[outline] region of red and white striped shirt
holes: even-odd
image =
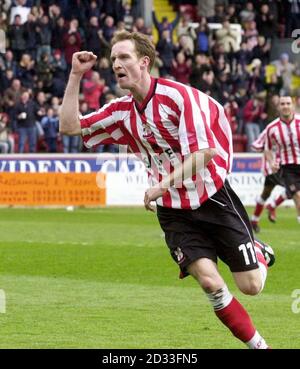
[[[295,114],[293,119],[291,122],[287,123],[278,118],[269,124],[266,128],[266,144],[265,149],[270,150],[275,147],[279,153],[280,157],[280,164],[283,165],[292,164],[296,164],[300,165],[300,115]]]
[[[251,147],[254,151],[259,152],[263,152],[265,148],[266,140],[267,129],[264,129],[260,134],[256,140],[251,144]],[[266,159],[264,154],[262,158],[262,163],[261,170],[264,176],[270,175],[273,174],[272,169],[268,161]],[[279,154],[277,150],[276,154],[276,159],[279,163],[280,161]]]
[[[156,202],[160,206],[183,209],[196,209],[223,186],[227,173],[231,170],[232,162],[232,139],[230,126],[227,120],[222,106],[212,98],[193,88],[170,80],[152,78],[149,92],[143,103],[139,104],[129,95],[114,100],[97,111],[80,118],[83,140],[85,145],[90,148],[96,145],[112,143],[127,145],[145,164],[153,186],[161,181],[164,176],[172,172],[174,168],[182,163],[186,155],[207,148],[217,148],[217,153],[204,169],[191,178],[183,181],[181,188],[173,186]]]

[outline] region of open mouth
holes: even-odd
[[[126,77],[126,74],[122,73],[118,73],[117,75],[118,79],[122,79],[122,78]]]

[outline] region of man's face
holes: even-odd
[[[292,115],[294,111],[292,110],[294,109],[293,106],[292,98],[290,97],[281,97],[279,103],[279,108],[280,116],[283,118],[288,118]]]
[[[133,42],[129,40],[125,40],[116,43],[112,48],[111,53],[111,58],[113,70],[116,76],[117,81],[122,89],[129,89],[133,88],[140,82],[142,71],[142,58],[138,58],[137,54],[135,50],[135,46]]]

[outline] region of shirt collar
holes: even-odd
[[[134,100],[135,104],[136,107],[139,113],[142,113],[145,109],[148,103],[151,99],[155,93],[157,81],[157,79],[151,76],[151,82],[149,90],[146,97],[145,98],[140,105],[136,100]]]

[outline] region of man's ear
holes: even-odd
[[[149,69],[150,62],[150,58],[147,56],[145,56],[141,58],[141,66],[146,69]]]

